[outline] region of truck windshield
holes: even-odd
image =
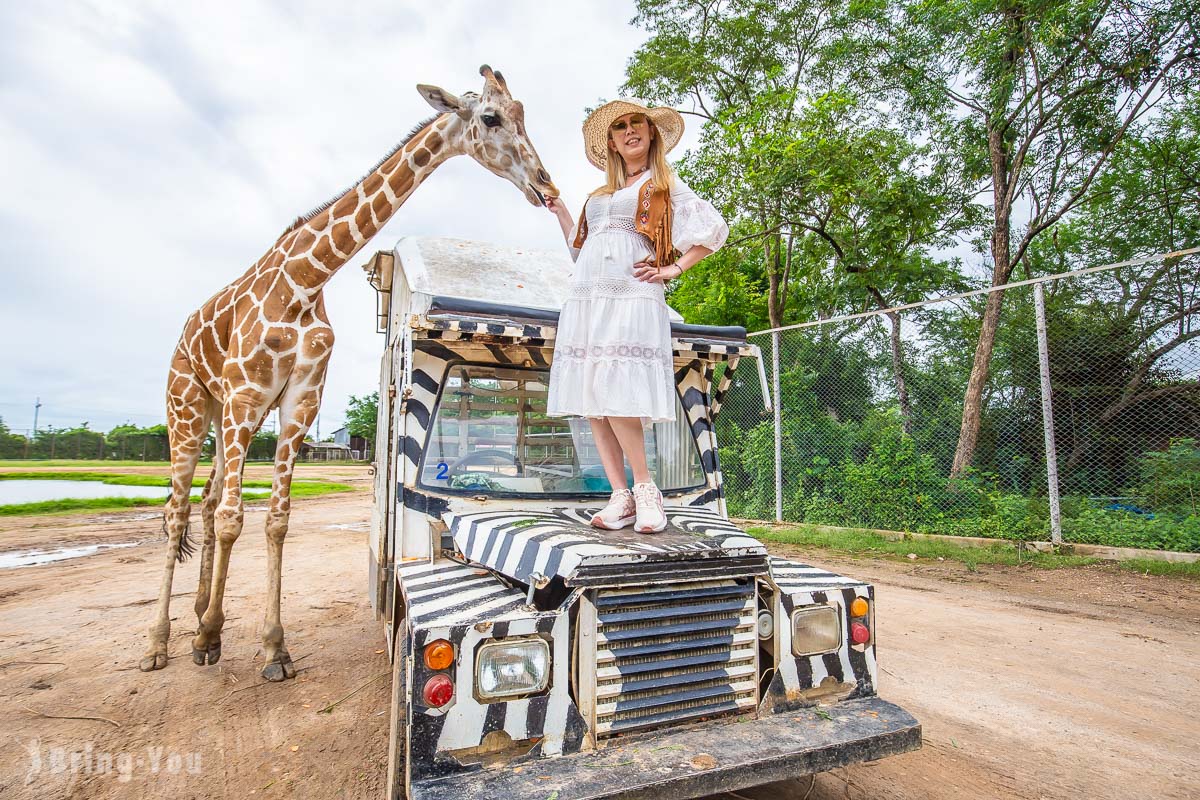
[[[420,471],[420,484],[427,488],[493,495],[606,495],[611,492],[586,419],[550,417],[546,413],[549,373],[545,370],[469,365],[451,366],[436,410]],[[656,483],[664,492],[695,488],[705,484],[698,451],[681,406],[677,405],[676,422],[645,425],[647,457]],[[625,466],[630,483],[633,475]]]

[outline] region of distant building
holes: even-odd
[[[347,426],[344,426],[334,431],[332,435],[334,443],[347,447],[353,453],[350,457],[356,460],[364,460],[370,458],[370,442],[366,438],[357,436],[351,436]]]
[[[332,442],[318,442],[304,441],[301,446],[299,457],[303,461],[353,460],[357,458],[349,446]]]

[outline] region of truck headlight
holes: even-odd
[[[549,677],[550,653],[548,643],[540,637],[490,642],[481,645],[477,652],[475,675],[475,683],[480,699],[487,700],[510,698],[537,693],[547,688]]]
[[[793,654],[799,656],[809,656],[838,650],[842,640],[840,616],[836,607],[823,605],[797,609],[792,615],[792,646]]]

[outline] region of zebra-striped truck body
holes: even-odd
[[[920,745],[920,726],[907,713],[877,697],[873,590],[860,581],[775,557],[727,519],[713,421],[741,360],[758,356],[741,329],[673,324],[673,348],[679,420],[647,427],[648,452],[667,507],[669,527],[657,535],[601,531],[588,523],[610,492],[585,425],[546,416],[544,405],[559,308],[572,266],[565,256],[442,239],[403,239],[392,252],[377,253],[365,267],[380,296],[380,328],[388,337],[381,372],[370,582],[371,600],[385,627],[394,665],[388,797],[400,798],[519,797],[694,797],[912,750]]]

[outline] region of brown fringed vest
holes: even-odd
[[[655,265],[664,266],[675,262],[681,254],[674,248],[671,238],[673,216],[668,189],[656,187],[651,179],[645,182],[639,192],[637,207],[634,222],[636,230],[650,239],[655,253]],[[578,232],[572,247],[581,248],[588,234],[585,202],[578,224]]]

